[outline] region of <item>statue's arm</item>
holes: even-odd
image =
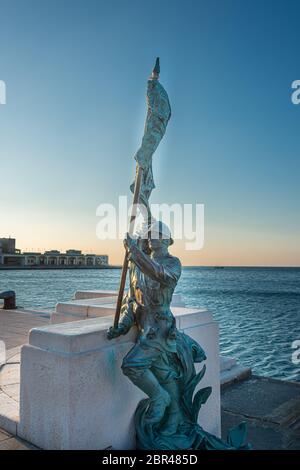
[[[133,311],[133,307],[134,297],[133,289],[131,285],[127,293],[123,298],[121,309],[119,322],[117,326],[113,326],[108,329],[107,333],[107,337],[109,340],[128,333],[131,328],[135,323],[135,319]]]
[[[134,316],[132,308],[133,303],[133,299],[130,294],[130,290],[125,298],[124,297],[123,303],[121,309],[119,324],[119,328],[123,329],[122,330],[122,334],[126,334],[131,328],[134,324],[135,323]]]
[[[181,274],[181,266],[180,261],[176,258],[170,258],[170,262],[165,266],[158,263],[153,260],[146,254],[142,251],[139,248],[136,244],[131,244],[129,251],[129,259],[133,262],[139,267],[142,272],[151,278],[165,285],[172,285],[177,283]]]

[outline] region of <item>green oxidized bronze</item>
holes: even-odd
[[[139,403],[135,415],[135,423],[138,448],[150,450],[207,449],[244,449],[248,447],[245,441],[246,427],[243,423],[229,433],[226,442],[202,429],[198,423],[199,411],[211,394],[211,387],[206,387],[195,391],[205,372],[205,364],[197,374],[194,364],[206,361],[205,353],[199,344],[187,335],[176,328],[176,322],[170,308],[173,293],[181,274],[181,264],[179,259],[171,255],[168,250],[173,241],[168,227],[161,222],[155,221],[146,231],[147,237],[133,239],[127,234],[124,244],[129,260],[130,281],[128,293],[123,298],[120,321],[117,327],[111,327],[107,334],[109,339],[125,334],[135,325],[138,330],[138,338],[136,343],[123,360],[122,367],[123,373],[148,396]],[[154,185],[152,171],[152,156],[164,134],[170,114],[170,108],[166,92],[161,86],[157,88],[154,101],[152,95],[153,87],[148,85],[148,114],[142,146],[136,155],[137,163],[143,167],[144,175],[140,200],[145,203],[149,212],[148,199]],[[159,62],[157,61],[151,79],[158,85]],[[160,115],[162,124],[157,125],[157,120]],[[149,92],[152,104],[149,108]]]
[[[200,363],[206,360],[205,353],[199,344],[187,335],[177,330],[175,319],[170,308],[173,293],[181,273],[181,264],[179,259],[168,254],[168,247],[172,240],[164,238],[150,238],[148,243],[143,240],[135,241],[128,236],[124,242],[130,261],[130,287],[123,303],[120,323],[117,329],[111,328],[108,333],[109,339],[128,332],[134,324],[138,329],[138,339],[136,344],[124,358],[122,366],[123,373],[149,397],[139,403],[135,416],[135,422],[137,438],[137,447],[141,449],[225,449],[248,448],[245,444],[245,425],[241,425],[232,431],[225,442],[202,429],[197,423],[199,410],[211,395],[211,387],[200,389],[194,394],[195,390],[205,373],[205,364],[198,375],[195,370],[194,363]],[[167,229],[161,222],[157,222],[159,231],[166,233]]]

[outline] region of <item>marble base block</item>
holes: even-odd
[[[115,449],[135,449],[135,435],[133,417],[137,404],[145,396],[123,375],[120,367],[124,356],[135,343],[137,332],[135,327],[125,336],[109,341],[106,337],[107,328],[112,325],[113,317],[104,315],[89,320],[69,322],[31,329],[29,343],[21,348],[21,383],[19,436],[44,449],[104,449],[111,446]],[[213,393],[200,411],[199,423],[206,430],[220,437],[220,410],[219,335],[218,326],[209,311],[176,307],[171,308],[176,318],[177,327],[199,342],[207,354],[207,371],[199,387],[212,386]]]

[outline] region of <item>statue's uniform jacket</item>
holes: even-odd
[[[135,323],[138,329],[138,339],[136,344],[123,360],[122,370],[136,368],[140,369],[155,367],[156,373],[163,381],[168,379],[170,374],[174,374],[174,370],[170,370],[169,365],[168,354],[176,353],[176,328],[175,319],[170,309],[171,302],[173,293],[181,274],[181,264],[179,259],[168,254],[156,259],[151,258],[135,245],[131,248],[129,256],[130,262],[130,289],[123,302],[121,314],[120,326],[126,333]]]

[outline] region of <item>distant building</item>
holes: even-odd
[[[9,257],[9,261],[10,263],[14,263],[19,264],[19,258],[21,251],[17,249],[16,248],[16,240],[13,238],[0,238],[0,265],[5,263],[7,257]]]
[[[13,267],[22,266],[36,267],[49,266],[55,266],[66,267],[71,266],[86,267],[88,266],[93,267],[108,266],[108,255],[84,254],[79,250],[70,249],[63,253],[59,252],[61,251],[53,250],[47,251],[43,253],[39,252],[22,252],[14,247],[16,246],[16,239],[0,238],[0,265]]]
[[[12,238],[1,238],[0,241],[0,243],[3,253],[11,254],[15,254],[16,248],[16,239]]]

